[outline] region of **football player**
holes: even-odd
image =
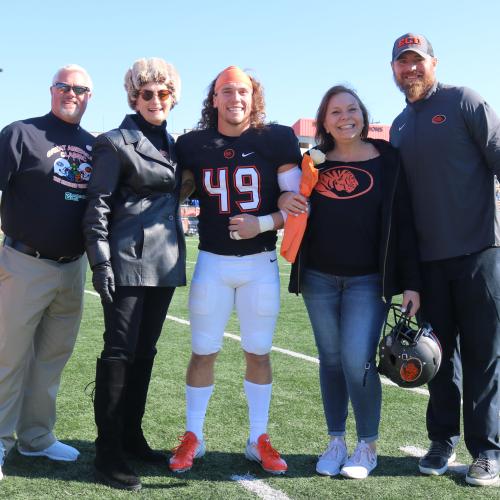
[[[285,474],[287,465],[270,443],[267,428],[272,385],[272,375],[269,354],[279,309],[280,293],[279,276],[276,251],[276,230],[283,226],[284,214],[277,209],[277,201],[281,191],[298,191],[301,170],[296,166],[301,157],[297,139],[290,127],[264,123],[265,107],[262,87],[259,82],[236,66],[230,66],[221,72],[211,84],[205,101],[198,129],[180,137],[176,147],[179,161],[183,169],[191,174],[200,204],[199,227],[199,254],[190,289],[189,304],[192,339],[192,354],[186,376],[186,431],[170,460],[170,469],[178,474],[192,468],[194,459],[203,456],[205,449],[203,429],[206,410],[214,388],[214,363],[222,345],[224,328],[235,306],[240,323],[241,343],[246,359],[244,389],[248,403],[250,431],[245,453],[247,458],[260,463],[264,470],[273,474]]]

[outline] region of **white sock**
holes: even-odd
[[[268,417],[272,391],[272,384],[256,384],[244,379],[244,388],[248,403],[248,407],[250,430],[250,434],[249,438],[250,442],[256,442],[259,436],[267,432]]]
[[[191,431],[196,435],[199,441],[203,441],[203,429],[206,412],[210,398],[214,389],[214,385],[203,387],[195,387],[186,385],[186,431]]]

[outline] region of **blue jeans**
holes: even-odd
[[[382,297],[381,278],[379,274],[349,277],[336,276],[305,268],[302,286],[302,293],[311,322],[319,354],[320,368],[320,383],[325,415],[329,434],[333,436],[343,436],[345,432],[349,398],[354,411],[358,439],[367,442],[375,441],[378,437],[381,407],[381,386],[375,360],[377,346],[388,308]]]

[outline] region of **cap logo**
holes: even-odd
[[[419,45],[422,43],[421,42],[420,38],[416,37],[405,37],[398,41],[398,48],[400,48],[407,45]]]
[[[431,120],[433,124],[440,124],[446,121],[446,116],[441,114],[437,114],[439,115],[435,115]]]
[[[235,151],[232,149],[226,149],[223,154],[225,159],[230,159],[234,158],[235,154]]]

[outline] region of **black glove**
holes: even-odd
[[[114,274],[109,260],[95,265],[92,269],[93,273],[92,282],[95,289],[100,296],[103,303],[113,303],[112,295],[115,290]]]

